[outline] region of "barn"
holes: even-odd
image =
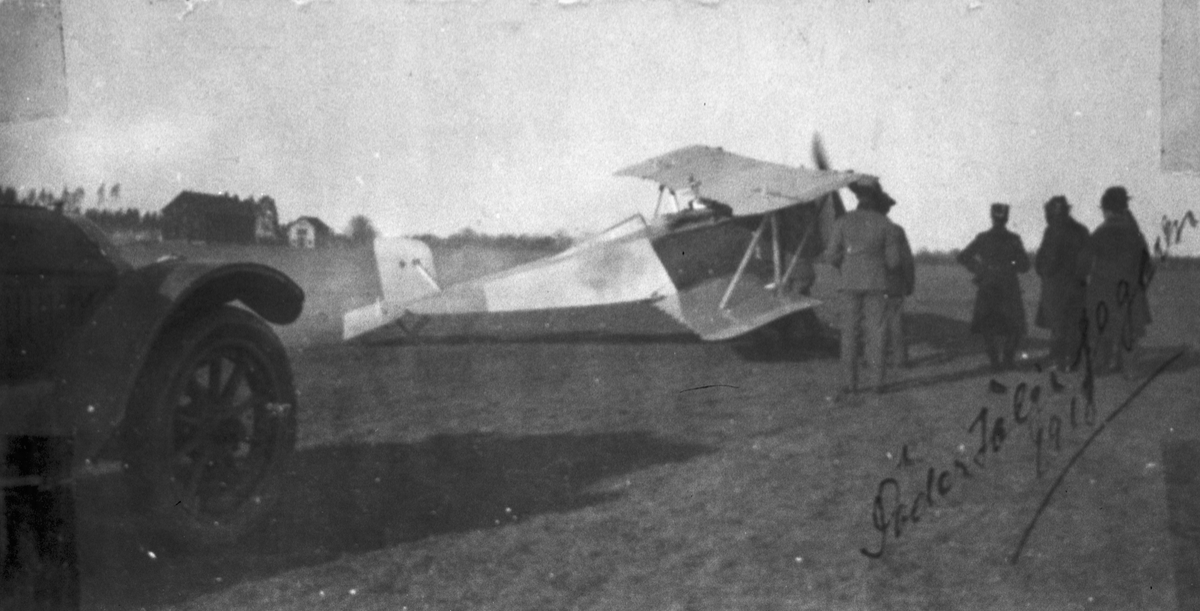
[[[302,216],[288,225],[286,230],[288,242],[292,247],[301,248],[321,248],[328,245],[333,234],[331,228],[318,218],[309,216]]]
[[[233,196],[208,194],[189,191],[183,191],[162,209],[162,228],[163,238],[169,240],[182,240],[215,243],[253,244],[256,240],[256,229],[258,222],[258,213],[250,201],[242,201]]]

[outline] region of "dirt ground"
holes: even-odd
[[[463,320],[440,341],[365,345],[290,341],[301,401],[300,443],[280,509],[269,523],[237,546],[200,553],[160,549],[140,537],[119,508],[118,479],[106,474],[79,483],[84,609],[648,609],[1176,609],[1176,571],[1187,567],[1200,527],[1200,487],[1174,457],[1200,439],[1197,272],[1163,270],[1150,296],[1156,319],[1134,381],[1113,375],[1095,380],[1095,411],[1086,409],[1083,375],[1054,378],[1032,368],[993,376],[966,331],[973,288],[961,269],[933,266],[919,270],[919,293],[908,306],[914,368],[891,373],[891,392],[834,403],[838,363],[829,345],[768,352],[746,343],[701,343],[648,310],[627,310],[605,323],[597,311],[556,319]],[[1044,336],[1035,334],[1025,347],[1032,357],[1045,352]],[[458,333],[463,324],[486,339],[467,343]],[[1037,291],[1032,281],[1025,291],[1031,320]],[[579,328],[602,323],[608,334],[583,334]]]

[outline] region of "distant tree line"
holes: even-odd
[[[87,192],[83,187],[77,187],[72,190],[65,187],[59,194],[45,188],[39,189],[30,189],[23,194],[13,186],[0,187],[0,204],[7,205],[26,205],[62,209],[75,212],[82,210],[86,206]],[[121,185],[118,183],[108,186],[104,182],[97,187],[94,207],[104,207],[108,201],[119,202],[121,195]]]
[[[948,251],[940,251],[920,250],[914,254],[914,259],[917,265],[927,266],[932,265],[958,265],[957,258],[960,251],[956,248]],[[1169,257],[1155,258],[1155,264],[1160,267],[1174,269],[1200,269],[1200,257],[1171,254]],[[1035,252],[1028,253],[1031,260],[1036,256]]]
[[[115,184],[109,187],[102,183],[96,192],[95,206],[85,208],[87,192],[82,186],[71,190],[65,187],[59,194],[46,189],[30,189],[22,195],[14,186],[0,187],[0,205],[23,205],[47,208],[62,212],[80,214],[107,232],[156,233],[161,230],[161,215],[154,211],[143,211],[130,207],[100,207],[109,203],[119,205],[121,190],[120,184]]]
[[[959,249],[954,249],[947,251],[931,251],[926,249],[922,249],[914,253],[914,260],[917,265],[936,265],[957,264],[956,259],[960,251]]]
[[[508,234],[490,235],[477,232],[470,228],[464,228],[446,238],[429,234],[423,234],[412,236],[434,247],[459,248],[470,246],[486,247],[500,249],[521,249],[559,252],[568,248],[573,244],[573,239],[561,231],[551,235]]]
[[[94,223],[105,231],[110,233],[119,231],[130,232],[161,232],[162,222],[161,214],[156,211],[142,211],[134,208],[116,209],[104,209],[90,208],[83,211],[83,216]]]
[[[359,214],[352,217],[349,222],[346,230],[345,237],[350,246],[371,246],[378,233],[372,222],[367,216]]]

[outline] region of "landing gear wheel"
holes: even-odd
[[[740,346],[739,353],[748,358],[769,359],[791,357],[811,352],[824,352],[828,349],[829,341],[825,333],[825,327],[812,309],[795,312],[754,330]]]
[[[768,326],[777,334],[787,347],[804,347],[822,338],[823,326],[816,314],[812,309],[795,312],[775,321]]]
[[[129,407],[124,446],[133,508],[146,517],[151,530],[185,546],[227,545],[242,536],[267,515],[277,500],[281,477],[295,446],[297,401],[286,353],[271,328],[249,312],[229,306],[223,306],[197,319],[183,322],[167,331],[152,350]]]

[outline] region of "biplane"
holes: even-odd
[[[383,297],[375,303],[347,312],[343,318],[343,339],[357,338],[385,326],[400,327],[406,334],[415,335],[429,317],[487,313],[526,312],[648,302],[706,341],[731,339],[813,308],[820,303],[808,294],[815,279],[814,265],[829,237],[834,220],[845,211],[838,190],[849,187],[856,195],[879,180],[867,174],[829,170],[818,140],[813,141],[817,170],[766,162],[706,146],[688,146],[619,170],[616,175],[646,179],[658,183],[658,197],[651,221],[638,213],[558,254],[480,278],[442,288],[438,285],[429,247],[418,240],[380,237],[374,245]]]

